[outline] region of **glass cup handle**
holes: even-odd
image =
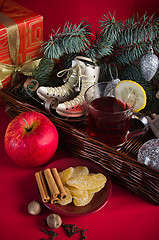
[[[149,127],[149,123],[147,119],[142,113],[136,112],[137,113],[133,113],[132,118],[132,119],[136,119],[143,123],[144,127],[141,129],[134,131],[129,132],[128,134],[128,138],[133,137],[139,136],[144,134],[148,131]]]

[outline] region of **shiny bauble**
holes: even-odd
[[[153,52],[152,46],[150,46],[150,48],[147,54],[142,57],[140,62],[141,70],[142,75],[146,81],[150,81],[153,78],[157,71],[159,64],[159,60],[158,58]]]

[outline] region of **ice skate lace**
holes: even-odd
[[[85,67],[78,64],[76,64],[76,65],[67,69],[61,70],[63,71],[58,72],[57,76],[60,77],[64,76],[67,72],[67,76],[65,80],[67,82],[61,86],[57,87],[47,87],[47,91],[49,95],[55,95],[55,92],[58,96],[62,96],[64,97],[67,92],[68,95],[71,94],[69,93],[74,91],[75,84],[81,81],[81,77],[85,76],[83,74],[85,71]]]
[[[83,76],[88,79],[82,80],[82,85],[81,90],[78,96],[73,99],[69,101],[64,102],[64,104],[67,110],[68,108],[72,108],[76,107],[77,109],[78,105],[84,106],[83,105],[85,101],[84,98],[84,94],[85,92],[88,88],[89,87],[93,84],[94,84],[94,81],[89,81],[94,79],[95,78],[92,76]]]

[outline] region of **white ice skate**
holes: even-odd
[[[60,77],[61,77],[67,73],[67,78],[66,76],[65,82],[62,86],[54,87],[46,87],[42,86],[37,89],[37,94],[39,98],[45,101],[46,100],[51,97],[57,98],[58,100],[58,102],[64,102],[73,98],[74,95],[75,97],[76,87],[76,86],[80,80],[79,80],[83,75],[85,72],[86,64],[82,61],[80,56],[77,56],[72,62],[72,67],[63,70],[59,72],[58,72],[57,76]],[[88,58],[83,57],[81,58],[87,60],[88,60]]]
[[[81,77],[79,79],[79,85],[80,91],[78,95],[76,97],[69,101],[65,101],[64,103],[61,103],[57,106],[56,111],[59,115],[67,117],[79,117],[87,113],[87,105],[84,99],[84,94],[87,89],[92,85],[98,82],[99,74],[100,70],[99,66],[93,65],[93,63],[85,63],[85,71]],[[92,60],[88,59],[86,59],[90,62]],[[81,57],[81,61],[82,59],[84,57]]]

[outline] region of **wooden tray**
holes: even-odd
[[[81,157],[91,160],[103,166],[109,173],[113,181],[114,181],[127,188],[131,191],[156,205],[159,205],[159,173],[156,171],[137,161],[137,155],[138,151],[142,144],[150,139],[155,138],[155,137],[150,129],[145,135],[128,140],[126,144],[122,147],[120,151],[117,151],[106,145],[99,142],[88,137],[86,133],[86,121],[80,122],[67,122],[52,116],[46,112],[43,106],[37,104],[36,102],[31,104],[23,100],[23,97],[18,97],[15,94],[16,89],[22,86],[23,82],[21,82],[7,90],[1,90],[0,94],[3,98],[5,102],[8,115],[13,118],[22,112],[31,110],[40,112],[45,115],[54,123],[58,130],[60,135],[61,140],[64,144],[74,156]],[[135,130],[139,128],[139,123],[134,121],[131,125],[131,129]]]

